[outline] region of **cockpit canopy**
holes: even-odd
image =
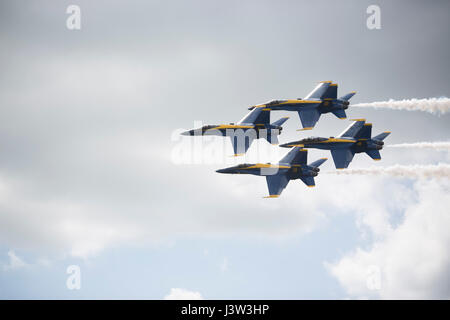
[[[312,143],[319,142],[327,140],[327,138],[319,137],[310,137],[300,140],[302,142]]]
[[[280,104],[281,103],[286,101],[288,100],[272,100],[266,103],[267,106]]]
[[[206,125],[201,128],[203,130],[207,130],[217,127],[217,125]]]
[[[235,167],[236,168],[243,168],[251,166],[253,164],[243,163],[245,164],[240,164]]]

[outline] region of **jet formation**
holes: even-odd
[[[374,160],[381,160],[380,151],[383,147],[383,141],[391,132],[386,131],[372,138],[372,124],[363,119],[354,119],[352,124],[337,137],[310,137],[291,142],[281,144],[280,147],[287,148],[293,148],[276,164],[266,163],[244,164],[217,170],[218,173],[235,174],[250,174],[260,176],[265,176],[269,192],[268,198],[278,198],[290,180],[300,179],[309,187],[315,187],[314,177],[318,176],[320,171],[319,166],[325,162],[328,158],[321,158],[307,165],[308,148],[330,150],[336,169],[344,169],[348,167],[356,153],[365,153]],[[270,112],[275,111],[294,111],[298,113],[303,128],[298,130],[312,130],[322,114],[332,113],[340,119],[346,119],[346,111],[350,105],[349,100],[357,92],[353,91],[337,99],[338,84],[328,81],[322,81],[303,99],[273,100],[267,103],[251,106],[247,115],[236,124],[205,125],[199,128],[186,131],[181,135],[194,136],[202,136],[209,135],[228,136],[232,144],[235,156],[244,155],[250,147],[253,140],[262,138],[274,145],[278,144],[278,137],[282,131],[282,126],[289,117],[284,117],[270,124]]]

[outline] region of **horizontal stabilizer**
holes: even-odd
[[[373,159],[376,160],[381,160],[381,156],[378,150],[369,150],[365,152]]]
[[[271,124],[273,126],[281,126],[290,118],[288,117],[284,117],[276,121]]]
[[[339,98],[341,100],[347,101],[351,99],[356,93],[354,90],[353,92],[351,92]]]
[[[346,149],[339,149],[331,150],[331,152],[335,165],[336,169],[342,169],[347,168],[350,162],[352,161],[354,154],[349,148],[344,148]]]
[[[313,109],[300,110],[298,113],[304,129],[312,129],[315,125],[320,117],[320,113],[317,108],[311,108]]]
[[[266,176],[266,179],[270,197],[274,197],[279,196],[284,189],[287,185],[289,181],[289,178],[285,175],[287,174],[277,174],[275,175],[270,175]]]
[[[300,177],[301,180],[309,187],[314,187],[315,185],[314,177],[308,176],[306,177]]]
[[[336,109],[338,110],[333,110],[332,112],[337,118],[342,119],[346,119],[346,114],[345,110],[341,109]]]
[[[387,131],[385,132],[384,132],[372,138],[374,140],[379,140],[381,141],[385,139],[391,132]]]
[[[323,158],[319,159],[309,164],[309,166],[314,167],[318,167],[324,163],[326,160],[327,162],[327,158]]]

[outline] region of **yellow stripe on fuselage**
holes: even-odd
[[[271,107],[276,106],[288,104],[302,104],[302,103],[306,104],[310,103],[311,104],[315,103],[320,104],[321,102],[322,101],[310,100],[299,100],[294,99],[290,100],[287,100],[276,104],[270,105],[265,104],[257,105],[256,104],[255,108],[267,108],[270,110]]]
[[[254,128],[254,126],[242,125],[220,125],[218,126],[210,129],[204,130],[207,131],[213,130],[228,129],[250,129]]]
[[[325,143],[342,142],[347,142],[352,143],[356,141],[354,140],[338,138],[330,138],[328,139],[323,141],[315,142],[316,143]]]
[[[241,169],[250,169],[267,168],[285,168],[289,169],[291,167],[289,166],[278,165],[270,164],[259,164],[260,163]]]
[[[282,104],[291,104],[308,103],[315,103],[320,104],[321,102],[322,101],[308,100],[289,100],[279,103]]]

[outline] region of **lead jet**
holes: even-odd
[[[366,152],[373,160],[381,160],[381,156],[379,151],[383,148],[384,143],[383,140],[391,133],[388,131],[384,132],[372,138],[371,135],[372,127],[372,123],[366,123],[364,119],[355,119],[353,124],[351,124],[338,138],[332,137],[328,138],[320,137],[311,137],[296,141],[280,145],[280,147],[296,147],[313,148],[330,150],[335,164],[336,169],[346,169],[356,153]]]
[[[345,119],[346,115],[345,110],[348,109],[350,98],[357,92],[353,91],[337,99],[337,91],[338,85],[329,81],[322,81],[303,99],[300,98],[292,100],[274,100],[267,103],[250,107],[250,110],[256,107],[264,107],[273,110],[296,111],[298,112],[303,128],[302,130],[309,130],[313,128],[322,114],[331,112],[340,119]]]
[[[261,176],[266,176],[269,193],[270,195],[264,198],[274,198],[278,197],[287,185],[290,180],[300,179],[309,187],[314,187],[315,185],[314,177],[317,176],[320,170],[318,167],[325,162],[327,158],[320,159],[307,165],[307,155],[308,151],[299,147],[296,147],[291,150],[280,160],[278,164],[272,164],[268,163],[264,164],[259,163],[255,164],[243,164],[223,169],[217,170],[218,173],[237,174],[249,174]]]
[[[254,139],[265,138],[270,144],[278,144],[278,135],[281,134],[282,128],[282,124],[290,117],[284,117],[270,124],[270,109],[262,107],[257,107],[251,111],[241,120],[236,124],[232,123],[219,125],[206,125],[200,128],[186,131],[180,134],[191,136],[198,136],[209,135],[226,136],[230,137],[234,152],[234,156],[239,156],[246,153]]]

